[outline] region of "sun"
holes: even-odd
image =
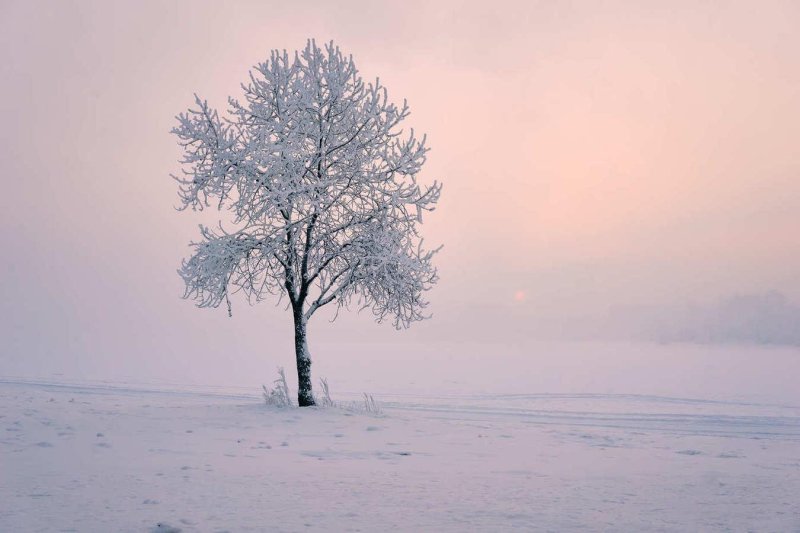
[[[525,291],[521,290],[517,290],[514,294],[513,299],[514,297],[514,301],[518,302],[522,302],[526,300],[526,295]]]

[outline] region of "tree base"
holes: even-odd
[[[316,404],[312,397],[311,399],[310,399],[299,396],[298,399],[298,403],[299,407],[307,407],[316,406]]]

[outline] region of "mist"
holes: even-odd
[[[77,376],[147,375],[172,379],[235,379],[229,368],[268,373],[292,360],[290,317],[283,306],[234,300],[232,319],[224,309],[200,310],[180,298],[183,288],[176,271],[202,219],[176,210],[177,190],[169,175],[178,171],[179,148],[170,133],[176,115],[192,104],[194,92],[223,108],[228,95],[237,96],[250,68],[273,48],[295,50],[309,38],[332,40],[353,56],[366,80],[379,76],[394,101],[409,100],[411,125],[427,135],[432,150],[420,180],[444,182],[442,202],[421,227],[428,243],[445,245],[437,260],[441,281],[430,294],[432,319],[401,332],[374,323],[369,312],[342,314],[334,324],[321,319],[311,329],[312,353],[333,358],[342,343],[353,357],[375,358],[374,345],[471,343],[520,344],[546,339],[608,339],[665,342],[798,344],[800,188],[797,140],[800,136],[800,7],[796,2],[744,3],[536,3],[522,2],[304,3],[298,6],[281,3],[48,3],[11,1],[0,5],[0,94],[3,207],[0,211],[0,247],[3,251],[0,309],[0,371],[6,374],[62,373]],[[404,357],[389,349],[382,357]]]

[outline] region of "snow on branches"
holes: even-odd
[[[416,178],[426,159],[425,137],[419,138],[412,129],[405,133],[399,126],[410,113],[405,100],[401,107],[391,103],[381,82],[364,83],[351,57],[345,55],[332,43],[320,48],[310,40],[302,53],[272,52],[269,60],[256,66],[243,86],[244,100],[228,99],[228,115],[223,117],[197,96],[195,107],[177,116],[178,124],[173,130],[184,150],[182,175],[176,177],[183,209],[201,210],[212,206],[230,211],[235,230],[201,228],[202,240],[193,244],[193,254],[178,271],[187,285],[184,297],[194,299],[200,307],[218,307],[234,291],[242,291],[252,303],[272,294],[287,297],[304,322],[329,302],[343,307],[352,304],[371,309],[379,322],[389,316],[398,329],[426,317],[424,293],[438,280],[431,260],[436,251],[424,248],[417,227],[424,211],[432,211],[439,198],[442,185],[421,186]]]

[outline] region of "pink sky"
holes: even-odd
[[[0,155],[4,201],[0,210],[3,296],[0,307],[3,362],[63,352],[63,366],[111,361],[111,353],[137,354],[156,366],[161,353],[195,352],[200,359],[222,352],[258,350],[265,336],[279,338],[290,354],[289,317],[280,308],[236,306],[234,320],[180,300],[181,281],[174,272],[199,221],[189,213],[175,213],[176,189],[168,174],[178,169],[179,150],[169,132],[175,115],[191,104],[194,91],[220,107],[271,48],[301,48],[308,37],[335,41],[354,56],[365,78],[380,76],[395,100],[409,99],[412,126],[428,135],[432,151],[422,179],[444,181],[443,201],[423,227],[428,242],[446,244],[439,260],[442,282],[430,295],[436,318],[417,329],[429,339],[450,340],[461,330],[485,340],[510,325],[517,330],[556,316],[601,316],[613,306],[711,301],[734,293],[778,290],[800,302],[800,53],[800,5],[796,2],[224,2],[4,2],[0,6]],[[319,325],[318,342],[332,342],[359,332],[388,343],[397,338],[388,327],[372,327],[365,316]]]

